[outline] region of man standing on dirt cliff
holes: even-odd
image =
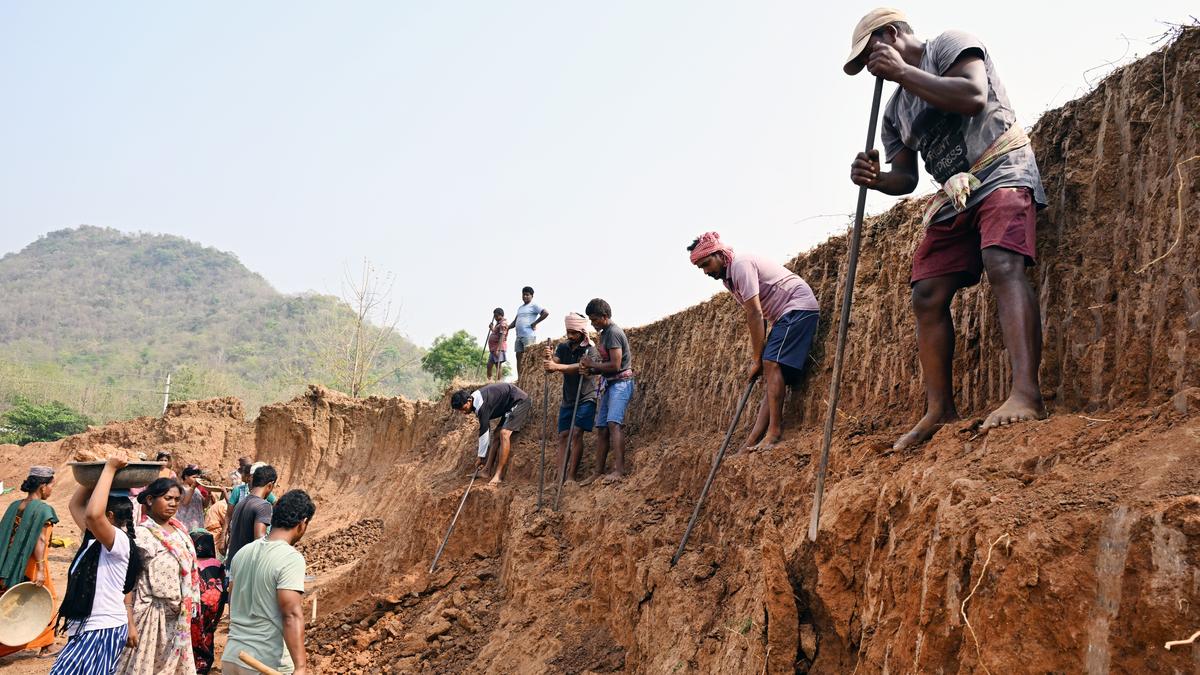
[[[595,474],[581,482],[580,486],[586,486],[598,478],[605,483],[613,483],[622,480],[625,475],[626,413],[635,391],[635,382],[632,368],[632,350],[626,334],[612,319],[611,305],[602,298],[594,298],[587,304],[585,311],[593,327],[600,332],[598,349],[599,359],[584,355],[579,362],[580,372],[586,375],[594,373],[601,375],[604,379],[595,424],[597,437]],[[613,472],[604,474],[610,445],[614,456]]]
[[[474,414],[479,422],[478,466],[492,472],[491,486],[497,486],[502,483],[510,456],[512,434],[520,430],[528,420],[532,404],[527,394],[512,383],[497,382],[487,385],[471,393],[464,389],[456,391],[451,398],[451,408],[466,414]],[[491,444],[490,420],[502,418],[498,435],[498,452],[489,452]]]
[[[921,154],[926,170],[943,186],[925,209],[925,236],[915,252],[910,283],[927,404],[923,418],[893,446],[900,450],[927,441],[941,425],[958,419],[952,381],[954,331],[949,305],[958,289],[977,284],[984,270],[995,294],[1004,343],[1010,357],[1013,376],[1010,397],[983,422],[983,430],[1046,416],[1038,380],[1042,336],[1039,310],[1024,268],[1035,263],[1036,209],[1046,202],[1033,150],[1014,113],[985,46],[974,35],[950,30],[926,42],[916,37],[901,12],[882,7],[867,14],[856,26],[844,71],[851,76],[866,68],[871,74],[899,84],[884,111],[881,138],[891,171],[881,172],[877,150],[858,154],[852,165],[851,181],[892,196],[912,193],[918,183],[917,154]]]
[[[516,331],[516,337],[514,350],[516,355],[514,365],[519,376],[521,354],[527,347],[536,343],[536,326],[549,316],[549,312],[533,302],[534,294],[534,289],[528,285],[522,288],[522,299],[523,303],[516,311],[513,326]]]
[[[796,386],[802,380],[819,317],[819,305],[810,287],[804,280],[781,265],[761,256],[743,253],[735,255],[734,250],[722,242],[718,233],[708,232],[695,239],[688,248],[691,262],[707,275],[722,282],[742,307],[751,341],[752,360],[746,374],[748,383],[765,374],[766,392],[760,404],[756,419],[743,450],[770,449],[782,438],[782,417],[785,386]],[[772,325],[768,334],[766,328],[768,321]]]
[[[582,452],[583,433],[593,431],[596,405],[598,377],[582,375],[578,364],[584,356],[599,360],[599,352],[590,341],[587,333],[588,319],[582,315],[571,313],[565,317],[567,340],[561,343],[552,351],[547,347],[545,351],[544,367],[547,373],[559,373],[563,374],[562,397],[558,417],[558,450],[556,466],[561,466],[570,433],[572,450],[565,475],[567,480],[574,480]]]

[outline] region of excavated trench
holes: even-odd
[[[566,486],[561,510],[536,509],[542,375],[531,360],[519,384],[536,397],[535,414],[517,443],[508,487],[472,490],[438,572],[427,568],[465,487],[473,459],[473,426],[445,404],[351,398],[315,387],[305,397],[263,408],[254,424],[240,421],[240,405],[230,399],[176,405],[164,417],[116,424],[31,450],[57,462],[98,448],[172,448],[182,460],[224,466],[251,452],[281,468],[285,487],[304,487],[316,496],[319,512],[306,549],[318,574],[307,600],[320,599],[308,641],[318,672],[637,672],[642,673],[843,672],[1200,672],[1200,647],[1164,650],[1162,644],[1200,629],[1200,419],[1200,231],[1195,228],[1200,175],[1200,139],[1200,29],[1185,29],[1171,45],[1115,72],[1084,97],[1045,114],[1031,133],[1051,203],[1039,216],[1039,265],[1031,269],[1047,337],[1041,376],[1052,417],[979,436],[970,425],[946,428],[914,452],[891,452],[890,441],[919,415],[922,395],[907,289],[908,262],[919,235],[920,200],[905,201],[867,223],[847,350],[848,363],[817,544],[806,541],[816,452],[830,374],[831,330],[822,331],[809,380],[789,395],[787,439],[774,450],[727,458],[686,553],[675,568],[669,563],[742,386],[737,370],[747,350],[733,302],[724,295],[630,332],[640,387],[631,418],[631,476],[617,485]],[[961,293],[952,310],[957,326],[955,371],[963,412],[979,416],[1003,399],[1009,372],[987,284]],[[847,241],[839,236],[790,263],[817,291],[825,318],[834,316]]]

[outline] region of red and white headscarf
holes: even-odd
[[[581,345],[588,345],[589,341],[588,334],[588,329],[589,323],[586,317],[576,313],[568,313],[565,317],[565,326],[568,331],[578,331],[583,334],[583,338]]]
[[[706,232],[699,237],[695,247],[690,254],[690,260],[694,265],[704,258],[710,255],[717,254],[721,256],[725,264],[729,265],[732,260],[734,252],[732,248],[726,245],[721,241],[719,233],[715,232]]]

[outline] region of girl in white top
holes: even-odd
[[[70,505],[71,515],[84,534],[83,543],[70,568],[67,589],[59,612],[58,627],[69,635],[68,643],[56,658],[50,675],[112,675],[121,652],[128,645],[136,645],[136,636],[129,635],[130,611],[125,600],[135,583],[142,567],[140,552],[133,544],[134,529],[132,504],[127,496],[109,495],[113,477],[127,462],[122,458],[109,458],[95,488],[80,487],[73,496]]]

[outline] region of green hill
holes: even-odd
[[[19,252],[0,257],[0,405],[7,405],[17,394],[35,400],[58,399],[100,421],[161,412],[166,374],[172,373],[171,399],[239,395],[250,409],[299,393],[309,381],[345,390],[338,356],[355,313],[340,299],[319,294],[283,295],[271,287],[265,279],[244,267],[234,255],[170,235],[126,234],[112,229],[84,226],[48,233]],[[391,335],[373,366],[380,380],[363,393],[423,398],[433,393],[432,379],[420,370],[421,349],[398,335]]]

